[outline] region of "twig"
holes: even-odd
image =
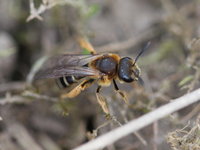
[[[128,112],[127,105],[123,105],[124,107],[124,109],[118,109],[121,111],[119,111],[125,123],[129,123],[128,122],[127,116],[126,116]],[[132,133],[139,139],[139,141],[145,146],[147,146],[147,141],[141,136],[139,132],[136,131]]]
[[[97,134],[100,129],[104,127],[113,122],[113,120],[108,120],[102,124],[95,129],[91,132],[88,132],[87,135],[88,139],[91,140],[95,138],[96,136],[97,138]]]
[[[59,98],[47,96],[48,95],[42,95],[35,93],[34,93],[30,91],[26,91],[22,94],[24,95],[22,96],[29,97],[36,99],[49,101],[56,102],[60,99]]]
[[[193,80],[189,86],[188,93],[189,93],[193,90],[195,86],[199,81],[198,79],[200,78],[200,70],[197,66],[193,68],[197,71],[196,72],[194,76],[194,79]]]
[[[6,83],[0,84],[0,93],[4,93],[8,91],[10,92],[11,91],[21,91],[25,89],[26,85],[26,83],[24,82],[9,82],[11,83]]]
[[[190,112],[181,119],[180,122],[182,122],[182,123],[187,121],[191,118],[196,114],[199,112],[200,112],[200,104],[199,104],[195,106],[196,107],[192,109],[191,112]]]
[[[29,101],[30,100],[44,100],[53,102],[57,102],[59,99],[54,97],[50,97],[45,95],[41,95],[36,93],[34,93],[30,91],[25,91],[22,95],[18,95],[12,96],[8,94],[5,98],[0,98],[0,105],[3,105],[11,103],[24,103]]]
[[[157,143],[158,139],[158,121],[155,121],[153,124],[153,137],[154,135],[153,144],[153,150],[158,150],[157,144],[158,145]]]
[[[20,125],[22,124],[12,123],[14,124],[9,125],[7,131],[8,129],[8,131],[12,138],[13,137],[14,137],[19,145],[22,149],[30,149],[31,146],[31,150],[43,150],[43,148],[38,144],[37,143],[33,138],[33,137],[24,126]]]
[[[108,44],[103,46],[98,47],[94,48],[99,52],[109,52],[107,51],[111,52],[124,50],[128,49],[137,45],[143,41],[151,39],[151,38],[156,36],[158,34],[158,30],[159,29],[151,28],[149,29],[145,32],[140,34],[125,41],[121,42]]]
[[[27,102],[27,98],[20,96],[11,96],[13,97],[9,96],[4,97],[6,98],[0,98],[0,105],[3,105],[13,103],[22,103]]]
[[[40,15],[45,12],[45,11],[50,9],[58,5],[66,5],[64,4],[68,5],[67,4],[72,6],[75,7],[80,8],[82,6],[83,11],[84,9],[84,3],[80,2],[82,1],[67,0],[47,1],[43,0],[43,3],[40,4],[39,8],[35,8],[34,2],[33,0],[29,0],[30,2],[29,1],[30,5],[30,15],[27,19],[26,21],[28,22],[33,19],[36,18],[40,20],[44,20],[43,19]]]
[[[28,75],[27,74],[27,79],[26,80],[28,85],[31,85],[34,80],[34,78],[36,74],[41,68],[44,63],[45,63],[48,58],[47,56],[42,56],[44,57],[39,58],[34,64],[31,69]]]
[[[152,123],[170,114],[194,103],[199,101],[200,99],[200,89],[198,89],[194,91],[179,98],[172,100],[172,102],[163,106],[162,106],[151,112],[137,119],[133,120],[121,127],[117,128],[110,132],[99,137],[94,140],[89,142],[74,149],[75,150],[97,150],[105,147],[126,136],[132,133],[133,132],[143,128]]]
[[[139,141],[145,146],[147,146],[147,141],[143,138],[145,137],[141,137],[143,136],[138,132],[136,131],[132,133],[139,139]]]

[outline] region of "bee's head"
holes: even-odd
[[[118,76],[121,81],[128,82],[139,81],[142,85],[143,83],[143,81],[141,77],[140,76],[140,71],[141,73],[140,69],[136,63],[138,59],[145,50],[149,47],[150,43],[149,41],[143,48],[134,60],[132,58],[128,57],[121,58],[119,63],[118,72]]]
[[[138,81],[140,77],[140,69],[136,63],[134,63],[133,59],[132,59],[128,57],[123,57],[125,58],[121,58],[119,64],[118,72],[118,76],[121,81],[128,82]]]

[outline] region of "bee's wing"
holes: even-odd
[[[48,58],[46,62],[43,65],[43,67],[47,69],[47,68],[51,68],[59,66],[83,66],[96,59],[101,56],[102,56],[102,54],[88,55],[71,54],[62,54],[64,55],[59,55]]]
[[[94,60],[102,56],[102,54],[92,55],[85,55],[67,54],[63,54],[65,55],[60,55],[48,58],[46,62],[45,61],[38,73],[37,72],[34,78],[35,80],[39,79],[50,78],[58,78],[60,77],[73,75],[76,76],[84,76],[82,77],[89,76],[98,76],[102,75],[102,73],[95,69],[89,68],[90,67],[85,67],[83,66]]]
[[[39,71],[35,76],[34,80],[49,78],[59,78],[65,76],[72,76],[70,75],[77,76],[84,76],[82,77],[91,76],[96,76],[98,77],[103,75],[102,73],[97,70],[87,67],[83,67],[67,66],[57,66],[55,67],[50,69],[44,70]]]

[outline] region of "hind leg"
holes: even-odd
[[[83,81],[69,92],[61,95],[61,98],[71,98],[75,97],[81,93],[81,91],[85,90],[87,88],[92,85],[93,82],[94,84],[94,80],[92,79],[88,79],[90,80],[85,80]]]
[[[97,90],[96,91],[96,96],[97,100],[101,107],[105,114],[106,112],[107,116],[109,113],[108,104],[107,106],[106,98],[102,95],[100,94],[101,86],[98,86]]]

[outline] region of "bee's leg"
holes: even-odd
[[[80,94],[80,92],[84,90],[90,86],[91,86],[94,81],[94,79],[88,79],[90,80],[85,80],[83,81],[77,86],[69,92],[65,94],[61,95],[61,98],[71,98],[75,97]]]
[[[96,52],[92,45],[90,43],[87,39],[88,38],[80,36],[76,38],[81,48],[85,49],[91,53],[91,54],[95,54]]]
[[[101,86],[98,86],[97,90],[96,91],[96,95],[98,103],[99,103],[103,110],[106,114],[107,115],[109,115],[109,111],[108,106],[106,100],[106,98],[100,94]]]
[[[126,103],[128,104],[129,103],[125,92],[120,90],[119,89],[115,80],[113,78],[113,82],[114,86],[116,92],[119,93],[119,94],[125,102]]]

